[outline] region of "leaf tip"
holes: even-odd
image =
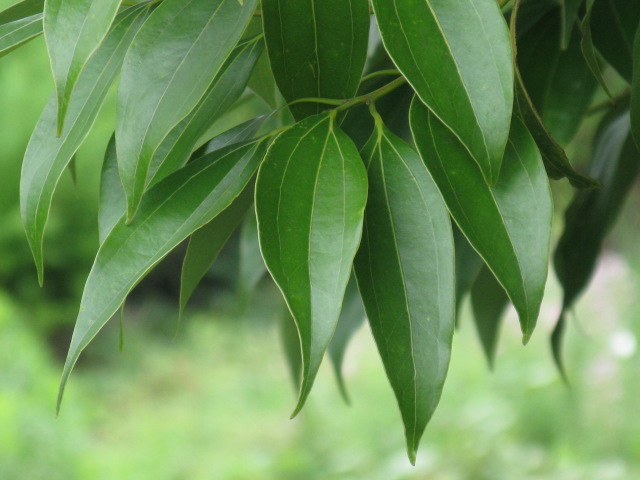
[[[411,464],[411,465],[415,467],[416,463],[417,455],[417,449],[415,445],[408,445],[407,448],[407,452],[409,460]]]

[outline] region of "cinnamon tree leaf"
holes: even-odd
[[[91,56],[105,38],[116,16],[121,0],[46,0],[44,5],[43,28],[57,93],[57,132],[61,135],[72,92],[81,73]]]
[[[43,30],[42,19],[42,14],[40,10],[40,13],[35,13],[25,17],[21,17],[11,20],[12,16],[6,15],[6,22],[0,22],[0,57],[5,55],[41,34]],[[3,16],[1,15],[7,11],[0,13],[0,18]]]
[[[309,97],[344,99],[354,96],[358,87],[367,55],[370,16],[368,0],[262,0],[262,16],[267,49],[272,71],[280,91],[287,102]],[[314,103],[291,105],[291,111],[297,120],[318,113],[327,107]]]
[[[418,150],[444,198],[451,215],[471,244],[480,255],[504,288],[518,312],[525,343],[529,340],[536,323],[547,277],[552,213],[552,202],[548,180],[536,145],[526,128],[518,119],[514,119],[499,181],[493,188],[487,185],[478,167],[464,147],[447,127],[434,116],[419,100],[415,98],[410,111],[411,126]]]
[[[117,150],[120,174],[127,198],[127,217],[130,222],[149,183],[149,169],[153,156],[164,139],[175,126],[196,107],[209,88],[240,38],[255,9],[256,0],[248,0],[241,7],[236,0],[163,0],[150,16],[138,33],[135,41],[125,57],[119,89],[116,128]]]
[[[369,189],[362,240],[354,265],[359,288],[373,334],[389,380],[395,394],[404,424],[409,458],[414,465],[420,438],[440,399],[449,364],[455,312],[454,248],[449,215],[436,186],[417,153],[405,142],[391,133],[378,120],[374,134],[362,151],[368,169]]]
[[[79,312],[64,368],[58,398],[58,409],[70,373],[80,354],[116,311],[136,284],[163,258],[184,239],[225,211],[252,180],[266,149],[266,140],[261,140],[233,146],[205,156],[171,175],[151,189],[140,207],[140,214],[127,226],[124,215],[118,222],[101,245],[85,286]]]
[[[367,190],[366,172],[355,145],[336,125],[336,116],[333,112],[307,118],[280,134],[271,146],[259,172],[256,187],[256,208],[261,252],[269,272],[282,292],[298,328],[303,356],[303,371],[298,403],[293,415],[300,411],[309,393],[321,362],[336,327],[353,260],[360,241]]]
[[[495,0],[373,0],[373,6],[384,44],[391,57],[424,103],[461,141],[478,164],[488,183],[494,184],[498,179],[509,131],[513,102],[513,64],[508,32],[504,18]]]

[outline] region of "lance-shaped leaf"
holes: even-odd
[[[640,167],[640,155],[629,133],[629,117],[626,112],[613,118],[605,118],[605,123],[598,136],[589,173],[603,184],[601,189],[577,193],[565,214],[565,227],[554,254],[554,264],[557,275],[564,291],[562,311],[560,318],[561,325],[565,314],[586,287],[591,277],[601,250],[603,241],[617,217],[629,192],[637,177]],[[562,325],[556,332],[554,344],[554,357],[560,367],[560,341]]]
[[[555,12],[551,12],[540,20],[537,24],[526,33],[518,36],[518,66],[529,97],[547,129],[560,145],[567,145],[575,135],[590,105],[598,83],[591,74],[581,52],[579,31],[575,29],[563,51],[560,47],[558,40],[561,32],[560,21]]]
[[[625,79],[631,83],[634,60],[633,53],[634,38],[640,19],[640,9],[637,0],[596,0],[593,4],[590,24],[593,43],[595,47],[609,64]]]
[[[498,178],[503,155],[509,132],[513,101],[513,64],[508,32],[504,18],[495,0],[373,0],[373,5],[384,44],[391,57],[422,100],[436,116],[450,128],[475,159],[488,182],[494,185]]]
[[[326,349],[336,327],[353,260],[361,238],[363,214],[366,201],[367,185],[366,172],[355,145],[336,125],[335,112],[308,118],[290,128],[277,137],[260,169],[256,186],[256,207],[261,251],[268,270],[282,292],[299,330],[303,355],[303,373],[299,399],[294,415],[300,411],[309,393]]]
[[[288,103],[301,98],[316,97],[339,99],[351,98],[356,93],[366,58],[369,29],[369,8],[367,0],[262,0],[262,11],[264,30],[271,67],[281,93]],[[316,114],[326,107],[312,103],[291,105],[291,110],[296,120]]]
[[[371,328],[389,380],[396,396],[404,424],[409,457],[413,465],[421,436],[439,401],[449,365],[455,313],[454,248],[449,215],[436,186],[417,153],[407,144],[385,128],[379,118],[375,133],[361,152],[368,168],[369,194],[365,215],[362,242],[354,263],[356,277]]]
[[[58,409],[70,373],[80,354],[116,311],[136,284],[163,258],[184,239],[227,209],[253,178],[266,149],[266,141],[262,140],[228,148],[205,156],[170,176],[154,187],[141,205],[140,213],[130,225],[126,225],[123,216],[118,222],[101,245],[86,283],[61,382],[58,399]]]
[[[494,187],[487,186],[477,165],[454,135],[417,99],[412,104],[410,115],[411,125],[415,141],[422,158],[441,192],[452,216],[464,234],[502,285],[518,312],[525,343],[530,338],[536,323],[547,277],[552,211],[552,203],[548,180],[535,143],[522,123],[514,118],[500,178]]]
[[[256,62],[262,51],[264,42],[261,37],[253,37],[237,46],[223,65],[207,91],[196,107],[169,132],[155,152],[149,166],[149,186],[154,184],[185,164],[198,142],[212,124],[239,99],[245,89],[250,75]]]
[[[41,34],[43,30],[42,20],[43,14],[44,0],[24,0],[0,12],[0,57],[5,55],[32,39]]]
[[[149,167],[156,150],[170,131],[197,106],[240,38],[255,9],[256,0],[247,0],[242,7],[234,0],[164,0],[140,29],[134,43],[127,53],[123,67],[118,97],[116,129],[117,149],[120,174],[127,197],[127,218],[131,221],[149,181]]]
[[[580,26],[582,34],[581,45],[581,49],[586,63],[596,79],[611,99],[613,96],[608,86],[603,77],[601,56],[594,46],[593,41],[591,27],[591,20],[593,13],[593,8],[594,0],[587,0],[587,9]]]
[[[106,149],[101,172],[98,219],[99,241],[101,245],[113,228],[124,214],[126,210],[126,200],[123,187],[119,177],[115,141],[115,137],[113,134]]]
[[[303,366],[300,339],[295,321],[287,307],[283,305],[283,310],[279,325],[280,338],[285,358],[292,382],[294,388],[299,391],[301,385],[302,371]]]
[[[482,259],[473,248],[458,227],[454,225],[453,227],[455,251],[455,267],[456,289],[456,312],[459,318],[460,307],[466,295],[471,289],[475,282],[482,268],[483,264]]]
[[[54,191],[59,180],[67,165],[90,131],[112,83],[117,75],[125,54],[137,30],[143,22],[146,15],[146,6],[131,8],[118,17],[112,30],[101,47],[96,52],[79,78],[70,103],[64,129],[61,136],[56,135],[57,102],[55,94],[45,108],[33,132],[26,150],[22,168],[20,193],[22,218],[41,282],[43,277],[43,235]]]
[[[63,126],[72,92],[81,73],[89,59],[105,38],[117,13],[121,0],[46,0],[44,8],[43,27],[57,93],[57,133],[62,134]]]
[[[489,269],[485,267],[481,271],[476,280],[471,291],[471,301],[475,323],[482,346],[490,367],[493,369],[501,320],[509,301],[505,291],[495,278]]]
[[[352,275],[347,287],[337,327],[328,349],[328,351],[341,395],[346,403],[350,405],[350,401],[343,374],[343,364],[348,344],[354,335],[364,322],[365,318],[365,312],[360,296],[354,276]]]
[[[574,30],[575,25],[578,21],[578,13],[585,0],[562,0],[561,13],[562,26],[561,31],[561,48],[564,50],[568,49]]]
[[[634,63],[632,84],[631,84],[630,107],[630,122],[631,134],[639,148],[640,146],[640,60]],[[634,42],[634,51],[636,55],[640,54],[640,29],[639,29]]]

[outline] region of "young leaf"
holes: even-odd
[[[354,276],[352,275],[347,287],[343,302],[342,309],[334,335],[328,348],[328,351],[341,395],[346,403],[350,405],[350,401],[343,374],[343,363],[348,344],[354,335],[364,323],[365,317],[365,312],[360,296]]]
[[[57,93],[57,133],[61,135],[72,92],[81,73],[91,56],[105,38],[117,13],[121,0],[46,0],[44,7],[43,27]]]
[[[360,241],[367,188],[366,172],[356,148],[351,140],[336,126],[335,112],[307,118],[279,135],[270,148],[267,156],[259,171],[256,187],[256,208],[261,251],[269,272],[281,290],[298,327],[303,355],[303,372],[298,404],[293,415],[300,411],[309,393],[326,349],[335,330],[353,259]]]
[[[255,9],[256,0],[247,0],[242,8],[236,0],[164,0],[150,16],[138,33],[136,40],[127,53],[123,66],[118,98],[116,129],[117,149],[120,174],[127,198],[127,219],[131,221],[149,181],[149,167],[156,150],[170,131],[200,102],[241,36]]]
[[[67,120],[61,136],[57,137],[57,102],[55,94],[45,108],[33,132],[26,150],[22,168],[20,191],[22,220],[38,271],[40,283],[43,278],[43,235],[54,191],[61,176],[73,156],[89,132],[112,83],[117,75],[125,54],[136,32],[144,20],[147,10],[144,6],[130,8],[118,17],[111,32],[89,62],[79,78],[67,112]]]
[[[42,33],[42,13],[38,13],[28,17],[19,19],[0,25],[0,57],[4,56]]]
[[[505,289],[518,312],[525,343],[530,338],[536,323],[547,277],[552,210],[552,203],[548,180],[536,145],[524,126],[518,119],[514,119],[499,181],[494,187],[488,187],[479,169],[464,147],[446,127],[417,98],[412,105],[410,115],[411,125],[415,141],[422,158],[441,192],[452,216],[464,234]]]
[[[476,280],[471,291],[471,301],[475,323],[481,342],[483,349],[488,361],[490,367],[493,369],[501,320],[509,301],[508,297],[503,289],[489,269],[485,267],[481,271]]]
[[[209,222],[227,209],[253,178],[266,149],[266,141],[262,140],[231,147],[205,156],[168,177],[153,188],[141,205],[139,214],[130,225],[126,225],[123,216],[118,222],[100,247],[84,289],[81,305],[64,368],[58,398],[58,409],[70,373],[80,354],[116,311],[134,286],[163,258],[176,246],[192,233]]]
[[[450,219],[437,188],[419,157],[410,146],[387,130],[378,119],[376,131],[361,153],[368,167],[369,189],[362,240],[354,265],[359,288],[373,334],[389,380],[396,396],[404,424],[409,458],[414,465],[419,441],[439,401],[449,365],[455,313],[454,250]]]
[[[255,64],[263,49],[264,40],[259,36],[242,42],[233,50],[207,91],[194,109],[171,130],[163,140],[153,155],[148,172],[148,182],[151,186],[185,164],[197,143],[213,123],[238,100],[245,89],[248,79]]]
[[[504,18],[495,0],[372,0],[384,44],[391,57],[422,100],[437,117],[450,128],[475,159],[488,182],[493,185],[498,179],[503,155],[509,132],[513,101],[513,64],[508,32]]]
[[[262,0],[262,13],[265,37],[272,71],[282,94],[287,102],[309,97],[340,99],[350,98],[356,93],[366,58],[369,29],[369,8],[367,0]],[[291,105],[291,111],[297,120],[319,113],[325,107],[313,103]]]

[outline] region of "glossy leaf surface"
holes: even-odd
[[[72,93],[81,72],[94,52],[106,37],[122,0],[46,0],[44,8],[43,27],[57,93],[57,132],[62,134],[64,122]]]
[[[508,32],[504,18],[495,0],[373,0],[373,5],[384,44],[391,57],[422,100],[437,117],[451,129],[476,160],[488,182],[493,185],[498,179],[503,155],[509,132],[513,101],[513,64]]]
[[[360,241],[367,188],[366,172],[354,144],[335,124],[335,114],[324,114],[307,118],[279,135],[272,145],[259,173],[256,186],[256,207],[261,251],[268,269],[284,296],[298,328],[303,355],[303,373],[299,399],[294,415],[302,408],[311,388],[324,354],[336,327],[353,260]]]
[[[256,0],[247,0],[242,7],[234,0],[164,0],[148,19],[140,30],[132,47],[127,53],[123,67],[119,90],[116,129],[117,149],[120,174],[127,197],[127,217],[131,221],[149,181],[149,167],[154,154],[166,136],[199,102],[205,94],[241,36],[255,9]]]
[[[452,216],[464,234],[506,290],[519,315],[525,343],[529,339],[536,323],[547,276],[551,227],[552,206],[548,180],[536,145],[520,120],[514,119],[499,181],[494,187],[488,187],[479,169],[464,147],[446,127],[416,98],[411,107],[411,127],[421,156],[442,194]]]
[[[262,0],[262,13],[265,37],[272,71],[281,92],[287,102],[309,97],[340,99],[350,98],[356,93],[366,59],[369,30],[369,8],[367,0]],[[316,114],[327,107],[312,103],[292,105],[291,110],[295,118],[299,119]]]
[[[58,402],[59,406],[67,379],[81,352],[117,310],[133,287],[163,258],[176,246],[191,234],[212,220],[227,209],[253,178],[266,149],[265,141],[260,141],[232,147],[205,156],[167,178],[151,190],[141,206],[140,213],[130,225],[126,225],[123,216],[118,222],[100,247],[84,289],[80,308],[63,373]]]
[[[439,401],[449,365],[455,313],[454,247],[449,215],[436,186],[417,153],[406,143],[378,123],[377,130],[362,151],[368,169],[369,195],[365,216],[362,242],[354,264],[358,285],[377,346],[400,409],[404,424],[409,457],[414,464],[420,438]]]
[[[145,7],[134,7],[118,17],[112,31],[90,61],[79,78],[70,103],[64,129],[61,136],[56,135],[57,115],[57,102],[55,94],[45,108],[33,132],[26,150],[22,168],[21,183],[21,210],[23,222],[41,282],[43,275],[43,235],[54,191],[63,172],[91,129],[112,83],[117,75],[126,52],[137,30],[143,22],[146,12]]]

